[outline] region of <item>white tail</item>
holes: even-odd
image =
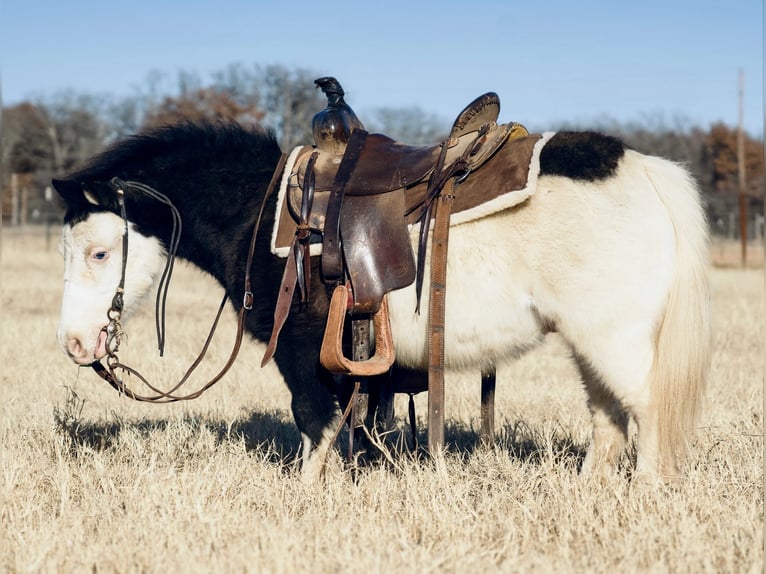
[[[663,476],[677,475],[677,460],[686,454],[689,438],[694,431],[705,391],[712,345],[709,270],[709,238],[707,224],[696,185],[685,170],[674,164],[655,158],[645,158],[649,165],[648,174],[659,197],[664,204],[674,227],[676,240],[675,269],[666,309],[657,337],[655,358],[650,377],[651,410],[654,414],[660,457],[660,469]]]

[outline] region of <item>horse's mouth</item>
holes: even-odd
[[[94,359],[99,360],[107,355],[107,349],[106,347],[108,335],[107,331],[107,327],[103,327],[100,331],[98,336],[94,353]]]

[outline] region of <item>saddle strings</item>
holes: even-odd
[[[175,259],[180,241],[182,229],[182,222],[180,214],[177,208],[167,196],[151,187],[136,181],[124,181],[114,178],[111,183],[117,187],[123,187],[139,191],[145,194],[168,207],[172,217],[172,227],[171,236],[168,246],[166,263],[159,282],[155,306],[155,323],[160,357],[164,356],[165,336],[166,328],[165,321],[167,296]],[[125,270],[123,268],[123,277]]]

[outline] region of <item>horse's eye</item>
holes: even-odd
[[[99,261],[105,260],[108,256],[108,252],[104,250],[100,250],[93,253],[92,256],[93,259]]]

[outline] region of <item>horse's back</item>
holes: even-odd
[[[447,362],[453,367],[471,367],[512,358],[537,344],[547,330],[554,329],[586,349],[603,343],[603,338],[624,331],[641,332],[646,339],[662,315],[673,275],[675,242],[674,225],[650,175],[664,170],[683,179],[683,170],[671,163],[626,149],[613,172],[601,178],[577,179],[561,175],[540,175],[535,193],[526,202],[514,208],[474,221],[453,227],[450,232],[447,289]],[[409,289],[392,294],[392,321],[399,359],[409,366],[425,366],[427,315],[414,315],[414,293]],[[427,289],[421,308],[427,309]],[[689,190],[669,191],[675,195]]]

